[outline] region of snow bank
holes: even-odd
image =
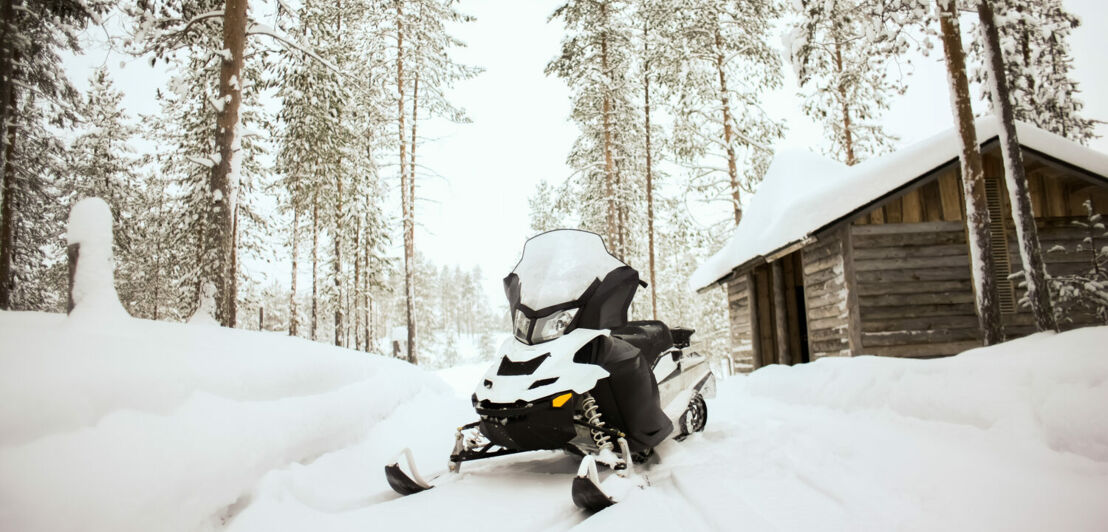
[[[1039,335],[945,359],[829,358],[793,367],[771,366],[720,381],[706,430],[679,443],[663,443],[646,472],[650,485],[614,507],[589,517],[576,510],[568,495],[579,458],[555,452],[529,453],[464,464],[460,475],[442,474],[433,490],[403,498],[389,490],[381,467],[404,447],[411,447],[425,477],[443,473],[457,427],[475,418],[467,399],[481,364],[439,372],[457,388],[404,363],[273,334],[130,320],[112,331],[67,328],[65,316],[0,311],[0,530],[207,530],[254,531],[309,530],[660,530],[1040,530],[1101,531],[1108,517],[1108,367],[1108,327],[1087,328],[1056,335]]]
[[[111,331],[63,327],[56,315],[0,312],[0,467],[0,530],[191,530],[220,526],[220,520],[267,473],[354,444],[402,403],[422,392],[452,397],[452,391],[436,378],[404,363],[273,334],[135,320],[128,320]]]
[[[827,225],[930,171],[958,158],[961,146],[955,129],[950,129],[884,156],[873,158],[851,167],[806,152],[784,151],[776,155],[761,186],[751,199],[742,221],[723,248],[700,265],[689,279],[689,286],[694,289],[706,287],[727,274],[734,268],[758,256],[765,256],[814,234]],[[1108,155],[1022,122],[1017,122],[1017,131],[1021,145],[1101,176],[1108,176]],[[991,115],[975,120],[978,141],[984,143],[998,135],[998,120]]]

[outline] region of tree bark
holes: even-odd
[[[402,2],[398,1],[396,5],[397,25],[397,78],[398,100],[398,128],[400,151],[401,193],[403,221],[405,265],[405,289],[407,336],[407,358],[410,363],[417,364],[414,312],[414,234],[413,198],[410,192],[415,189],[411,185],[409,171],[406,164],[406,132],[404,103],[405,99],[403,69],[403,17]]]
[[[984,182],[982,161],[977,141],[965,64],[965,56],[961,41],[956,3],[952,0],[937,0],[939,7],[939,19],[955,122],[960,138],[962,149],[960,156],[961,174],[965,195],[967,234],[970,249],[972,276],[974,281],[976,309],[985,346],[1003,341],[994,275],[989,228],[990,222]]]
[[[299,209],[294,205],[293,212],[292,232],[291,267],[291,278],[290,282],[291,286],[289,300],[289,328],[288,332],[290,336],[296,336],[298,333],[298,309],[296,296],[297,294],[298,272],[299,230]]]
[[[992,8],[988,0],[979,0],[978,7],[981,29],[984,36],[987,66],[993,81],[991,95],[1000,122],[999,137],[1012,213],[1027,289],[1027,295],[1039,331],[1058,330],[1058,326],[1054,315],[1046,273],[1032,208],[1022,155],[1015,125],[1014,110],[1011,102],[999,35]]]
[[[0,136],[7,137],[4,144],[3,163],[2,198],[0,198],[0,310],[12,310],[12,297],[14,290],[14,248],[16,243],[14,230],[15,218],[15,206],[14,196],[16,192],[15,181],[15,145],[17,141],[14,109],[16,97],[15,89],[11,86],[7,100],[13,111],[8,116],[13,118],[6,128],[0,128]]]
[[[615,246],[617,242],[616,232],[617,220],[614,184],[615,172],[612,147],[611,101],[609,91],[605,87],[602,102],[602,117],[604,142],[603,146],[605,170],[605,196],[607,200],[607,241],[609,245]],[[603,28],[601,36],[601,64],[602,74],[610,80],[610,74],[608,58],[608,26],[607,3],[603,1],[600,5],[603,21]]]
[[[650,77],[649,44],[648,40],[649,34],[648,24],[644,23],[643,30],[644,52],[644,106],[645,128],[645,166],[648,238],[648,256],[650,283],[652,319],[657,320],[657,297],[655,267],[655,247],[652,156],[651,141],[652,137],[651,124]]]
[[[362,350],[361,324],[362,316],[362,298],[361,269],[363,257],[362,234],[362,224],[361,219],[359,216],[356,221],[354,250],[354,261],[353,298],[353,312],[354,350]]]
[[[852,133],[852,124],[850,116],[848,99],[845,87],[840,80],[838,84],[838,92],[840,97],[841,109],[843,116],[845,165],[852,166],[857,162],[854,151]],[[836,38],[835,45],[835,66],[837,74],[841,78],[843,71],[841,48],[841,44]]]
[[[0,165],[0,225],[0,310],[11,310],[14,287],[14,274],[13,270],[15,238],[14,232],[15,208],[14,146],[16,141],[17,90],[15,84],[15,64],[18,60],[18,54],[14,47],[16,42],[12,34],[16,31],[13,0],[0,0],[0,145],[2,149],[3,161]]]
[[[208,281],[216,288],[217,320],[223,325],[229,327],[234,326],[237,285],[233,269],[235,248],[234,235],[234,215],[237,186],[233,162],[239,143],[237,138],[242,91],[241,75],[244,62],[247,14],[247,0],[226,0],[223,18],[223,49],[228,53],[222,54],[219,88],[220,101],[223,105],[217,116],[216,143],[220,159],[218,164],[212,167],[209,182],[209,191],[213,201],[209,213],[208,233],[206,244],[212,263],[207,269]]]
[[[333,283],[335,291],[334,328],[334,345],[339,346],[343,345],[344,306],[342,284],[342,249],[343,219],[342,215],[343,209],[342,196],[343,192],[341,171],[336,177],[336,192],[335,229],[333,237],[334,252],[333,263]]]
[[[318,299],[319,291],[318,287],[319,237],[319,225],[318,192],[313,190],[312,203],[312,283],[310,336],[313,341],[317,339],[318,325]]]
[[[731,125],[731,112],[725,71],[722,36],[717,27],[714,33],[716,52],[716,64],[720,87],[720,95],[723,123],[723,137],[728,163],[728,173],[730,182],[735,222],[736,226],[740,223],[743,213],[741,203],[740,185],[737,170],[737,163],[735,150],[732,144],[733,133]]]

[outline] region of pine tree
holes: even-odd
[[[53,192],[51,178],[62,174],[59,143],[52,132],[43,127],[47,122],[60,127],[74,121],[78,94],[66,77],[58,53],[63,50],[79,51],[78,33],[107,9],[104,1],[57,0],[50,2],[25,2],[21,0],[0,0],[0,303],[0,310],[10,309],[19,301],[19,293],[45,295],[48,283],[39,285],[33,290],[18,285],[42,278],[31,273],[41,263],[37,247],[48,244],[50,238],[28,239],[30,233],[53,234],[60,221],[48,222],[45,208]],[[29,297],[22,300],[22,304],[47,305],[46,299]]]
[[[829,154],[850,166],[870,156],[890,150],[896,139],[877,122],[882,112],[888,109],[893,94],[903,94],[906,87],[902,79],[889,76],[891,63],[905,54],[910,44],[901,27],[887,28],[884,18],[870,11],[868,0],[835,0],[829,1],[803,0],[798,4],[801,20],[792,30],[787,40],[790,58],[803,92],[805,114],[822,123],[826,135],[831,142]]]
[[[566,161],[576,174],[575,192],[581,225],[604,236],[608,249],[618,257],[630,260],[631,250],[629,216],[640,211],[633,208],[643,187],[637,183],[641,124],[635,100],[637,80],[633,78],[633,28],[629,22],[630,3],[614,0],[572,0],[559,7],[550,18],[562,20],[566,28],[560,55],[548,64],[546,72],[562,78],[570,88],[573,105],[571,117],[581,131]]]
[[[997,109],[1000,122],[999,135],[1007,185],[1027,292],[1027,297],[1039,331],[1057,330],[1046,273],[1031,204],[1031,198],[1015,123],[1014,112],[1005,72],[1005,60],[993,11],[989,0],[978,0],[978,12],[984,43],[989,83],[991,88],[993,106]]]
[[[1072,78],[1073,59],[1070,53],[1069,39],[1072,31],[1080,26],[1080,20],[1064,9],[1061,0],[994,0],[991,4],[995,10],[1001,50],[1005,50],[1004,65],[1011,96],[1014,118],[1085,144],[1095,137],[1095,121],[1079,116],[1084,104],[1078,97],[1078,85]],[[976,39],[970,42],[969,51],[976,67],[971,70],[972,80],[980,84],[982,97],[996,110],[986,82],[988,68],[984,56],[984,39]],[[978,35],[979,29],[970,33]]]
[[[973,119],[964,53],[959,29],[958,10],[955,0],[937,0],[939,22],[955,122],[961,144],[961,175],[965,198],[967,233],[970,251],[974,284],[976,309],[985,345],[992,345],[1003,340],[995,281],[992,274],[994,270],[990,241],[990,221],[987,206],[982,162]]]
[[[699,189],[715,197],[725,196],[733,207],[735,225],[742,219],[741,193],[753,190],[768,166],[774,140],[782,136],[782,126],[765,112],[760,100],[767,91],[782,84],[781,61],[776,51],[768,44],[771,21],[781,14],[781,6],[774,0],[728,3],[711,0],[678,0],[673,7],[678,11],[680,55],[687,59],[673,112],[677,119],[674,126],[674,141],[678,160],[692,169]]]
[[[149,250],[136,241],[137,233],[144,229],[144,218],[149,208],[138,171],[142,163],[130,144],[138,129],[120,106],[124,95],[114,87],[105,68],[95,70],[90,80],[90,90],[79,108],[84,132],[76,138],[69,151],[69,163],[75,197],[99,197],[105,200],[111,208],[114,220],[113,229],[117,270],[115,276],[120,300],[134,316],[140,314],[138,302],[147,292],[144,278],[148,266],[143,256]]]

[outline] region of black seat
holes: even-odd
[[[673,340],[669,328],[661,321],[646,320],[644,321],[632,321],[621,327],[612,329],[612,336],[619,338],[635,346],[648,363],[648,367],[652,367],[660,354],[673,346]]]

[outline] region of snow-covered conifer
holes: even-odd
[[[1005,73],[1009,86],[1015,119],[1027,122],[1062,136],[1084,143],[1095,137],[1095,121],[1081,116],[1084,104],[1080,99],[1078,85],[1072,77],[1073,58],[1070,52],[1069,39],[1073,30],[1079,27],[1080,20],[1064,8],[1061,0],[992,0],[991,4],[996,12],[997,25],[1004,57]],[[971,69],[972,80],[981,84],[981,96],[992,105],[987,82],[987,70],[982,39],[973,39],[968,47],[975,67]],[[970,34],[978,36],[980,25],[976,25],[978,29]]]

